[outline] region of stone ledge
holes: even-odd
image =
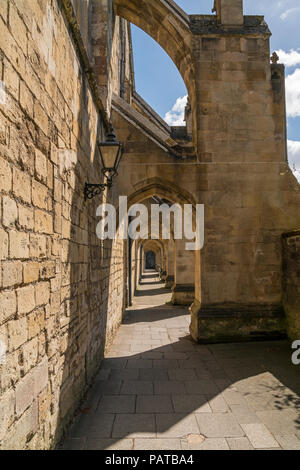
[[[269,318],[284,318],[284,311],[282,305],[273,305],[249,304],[241,305],[229,304],[225,304],[220,305],[216,304],[211,306],[202,306],[198,314],[199,318],[262,318],[260,317]]]
[[[197,316],[198,343],[207,344],[233,342],[277,340],[286,338],[286,321],[282,305],[255,305],[251,304],[249,305],[222,305],[206,306],[200,307],[198,311],[192,311],[193,317]]]
[[[212,15],[190,15],[190,29],[193,34],[198,35],[214,34],[223,36],[232,35],[263,35],[269,37],[272,35],[267,24],[265,21],[263,16],[244,16],[244,25],[235,27],[227,27],[219,23],[216,16]]]
[[[182,284],[184,285],[178,284],[176,284],[172,289],[173,292],[194,292],[195,288],[194,285],[188,285]]]

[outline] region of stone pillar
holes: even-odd
[[[165,282],[165,287],[168,288],[172,288],[172,287],[174,283],[174,268],[175,262],[174,255],[175,257],[174,248],[175,245],[173,240],[172,239],[168,241],[167,250],[167,276]]]
[[[137,263],[136,267],[137,273],[137,283],[139,284],[141,280],[142,272],[142,245],[140,245],[138,246],[137,257]]]
[[[243,25],[244,21],[243,14],[243,0],[215,0],[214,11],[216,11],[217,16],[219,20],[223,25],[228,26],[234,26]]]
[[[194,282],[195,276],[194,261],[194,251],[189,251],[185,249],[186,240],[184,239],[182,240],[176,240],[175,245],[175,267],[174,271],[175,277],[175,281],[172,290],[172,303],[175,305],[191,305],[194,299]]]
[[[164,283],[166,281],[167,273],[167,257],[166,248],[164,244],[161,249],[161,269],[162,267],[161,275],[161,279]]]
[[[199,312],[201,308],[201,291],[202,293],[201,286],[201,251],[199,250],[194,252],[195,261],[195,289],[194,300],[190,308],[191,317],[191,321],[189,329],[192,337],[195,341],[198,341],[199,335]]]

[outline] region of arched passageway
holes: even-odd
[[[175,305],[184,305],[191,306],[195,300],[195,296],[200,296],[199,271],[200,273],[200,252],[186,250],[186,241],[184,237],[180,239],[172,240],[173,232],[171,217],[169,221],[170,235],[170,240],[162,240],[163,229],[161,225],[160,229],[159,240],[147,240],[143,242],[143,249],[156,249],[156,245],[160,245],[161,255],[161,259],[160,274],[165,282],[169,276],[169,282],[173,278],[174,282],[168,286],[172,288],[172,303]],[[195,205],[192,196],[185,190],[165,180],[155,178],[140,182],[141,188],[128,196],[128,207],[133,207],[137,204],[146,203],[145,207],[149,207],[148,216],[150,213],[152,204],[161,207],[163,203],[168,209],[170,215],[175,215],[174,207],[178,208],[183,221],[184,204],[189,204],[195,211]],[[129,269],[129,275],[136,280],[139,279],[139,274]],[[135,250],[136,259],[142,256],[138,249],[138,244]],[[133,263],[134,269],[138,270],[139,261]],[[169,251],[168,244],[172,245]],[[164,220],[162,217],[161,221],[163,225]],[[168,259],[169,252],[171,258]],[[128,284],[132,284],[132,279]]]

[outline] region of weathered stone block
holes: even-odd
[[[39,102],[36,101],[34,107],[34,119],[37,124],[44,133],[46,136],[48,133],[48,117],[44,110],[39,103]]]
[[[35,307],[35,305],[34,286],[28,286],[20,288],[17,290],[18,306],[18,313],[21,314],[31,312]]]
[[[47,159],[45,155],[40,151],[36,148],[35,155],[35,169],[36,175],[38,179],[39,180],[45,183],[47,183]]]
[[[12,30],[13,36],[18,45],[22,50],[25,56],[26,54],[27,56],[27,33],[25,25],[19,15],[14,5],[10,5],[10,25]]]
[[[8,258],[8,235],[4,230],[0,228],[0,260],[4,260]]]
[[[60,234],[62,233],[62,205],[59,203],[54,203],[54,229],[55,233]]]
[[[28,331],[28,335],[29,339],[30,339],[40,334],[40,332],[44,329],[45,325],[45,314],[44,309],[38,309],[27,316]]]
[[[7,91],[12,94],[12,95],[17,101],[19,98],[19,90],[20,82],[19,77],[17,73],[13,68],[9,62],[5,60],[4,65],[4,81]]]
[[[19,417],[32,403],[34,399],[34,374],[31,372],[19,381],[16,387],[16,412]]]
[[[33,117],[33,113],[34,99],[32,93],[23,81],[21,81],[20,86],[20,104],[21,106],[30,117]]]
[[[34,393],[36,397],[44,390],[48,383],[48,359],[46,358],[42,360],[42,361],[36,368],[34,372]]]
[[[8,192],[11,190],[12,184],[12,171],[10,166],[8,162],[2,158],[0,158],[0,189],[4,191]]]
[[[27,342],[22,346],[23,356],[23,362],[22,367],[23,369],[25,374],[29,372],[36,365],[38,361],[38,339],[39,338],[35,337],[33,339]]]
[[[10,431],[4,438],[2,446],[3,450],[17,450],[24,449],[27,443],[36,431],[38,426],[38,405],[36,400],[32,405],[23,415],[20,419],[16,424],[12,426]]]
[[[46,388],[40,395],[38,399],[39,415],[39,422],[40,424],[48,420],[50,413],[51,397],[51,393],[49,388]]]
[[[55,261],[46,261],[48,262],[43,262],[40,266],[40,278],[43,279],[49,279],[55,277],[56,271],[56,265]]]
[[[244,21],[243,14],[243,0],[218,0],[221,23],[224,25],[234,26],[243,25]]]
[[[37,258],[45,258],[47,253],[47,240],[46,236],[42,235],[30,234],[30,257]]]
[[[24,232],[19,232],[11,231],[9,234],[9,249],[10,257],[13,258],[24,259],[29,258],[29,234],[28,234]]]
[[[39,209],[35,209],[35,231],[48,234],[52,234],[53,232],[53,219],[51,214],[44,212]]]
[[[0,324],[1,324],[12,316],[16,313],[17,309],[16,295],[14,291],[5,291],[0,293]]]
[[[33,180],[32,185],[32,199],[33,205],[38,207],[38,208],[47,210],[48,208],[48,188],[42,184],[41,184],[35,180]]]
[[[48,282],[41,282],[36,285],[35,289],[36,303],[37,306],[45,305],[45,304],[49,303],[50,297],[50,283]]]
[[[31,230],[34,228],[34,213],[33,209],[29,208],[19,205],[19,223],[20,227],[24,229]]]
[[[2,284],[4,288],[9,287],[15,286],[21,284],[23,279],[22,274],[22,263],[19,261],[15,261],[13,262],[7,262],[3,264],[2,273]]]
[[[14,200],[7,196],[3,196],[2,202],[3,206],[3,224],[7,227],[13,226],[17,220],[18,216],[18,211],[16,202]]]
[[[21,198],[24,202],[29,203],[31,203],[31,179],[29,175],[22,171],[21,171],[14,167],[13,170],[13,191],[16,196]]]
[[[8,322],[8,339],[9,351],[13,351],[17,349],[23,344],[27,341],[28,334],[27,333],[27,323],[26,318],[20,318],[22,319],[14,320]]]
[[[15,400],[15,394],[14,390],[9,390],[1,397],[0,402],[0,441],[2,441],[7,433],[9,428],[13,422],[14,418]]]
[[[28,262],[23,265],[23,280],[25,284],[30,283],[36,282],[39,278],[39,273],[40,267],[39,263],[35,262]]]

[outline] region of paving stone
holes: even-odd
[[[137,396],[137,402],[136,409],[137,413],[171,413],[174,411],[172,403],[171,397],[166,395],[157,395],[153,396]]]
[[[128,359],[126,368],[127,367],[129,369],[140,369],[152,368],[153,361],[149,359]]]
[[[222,395],[228,405],[232,405],[245,404],[247,403],[245,397],[239,392],[232,389],[225,389],[224,391],[223,389]]]
[[[95,380],[95,381],[102,380],[107,380],[110,374],[111,369],[100,369],[100,370],[97,374]]]
[[[159,381],[168,381],[169,378],[167,369],[139,369],[138,375],[140,380],[147,381],[154,381],[152,382]]]
[[[188,353],[180,352],[172,351],[174,352],[166,352],[164,355],[164,359],[170,360],[170,359],[174,360],[179,360],[178,363],[181,368],[180,364],[186,362],[188,358]]]
[[[226,439],[222,438],[206,438],[201,444],[197,444],[195,443],[191,444],[187,444],[185,449],[188,450],[202,450],[206,451],[213,450],[218,451],[229,450],[229,447],[226,441]]]
[[[243,424],[241,425],[253,447],[256,449],[265,448],[274,448],[279,447],[279,445],[267,428],[264,424],[256,423],[251,424]]]
[[[135,381],[124,381],[120,393],[123,395],[153,395],[154,391],[153,383],[151,382],[141,381],[137,380]]]
[[[245,433],[238,423],[236,419],[232,413],[202,413],[196,415],[197,420],[200,428],[201,434],[203,434],[207,437],[243,437]]]
[[[260,423],[261,422],[256,413],[250,408],[247,405],[243,404],[238,404],[240,405],[230,405],[230,407],[237,420],[240,424]]]
[[[152,351],[149,351],[142,353],[142,359],[154,359],[158,360],[159,359],[163,359],[163,354],[162,352]]]
[[[170,369],[174,369],[179,367],[178,362],[176,359],[163,359],[161,360],[153,360],[153,367],[156,368]]]
[[[284,435],[280,434],[275,434],[274,436],[276,440],[284,450],[300,450],[300,439],[294,434],[288,434]]]
[[[108,395],[102,397],[99,403],[98,408],[98,412],[109,413],[134,413],[135,409],[135,396],[125,395],[117,395],[119,396],[112,395]]]
[[[271,409],[270,402],[270,395],[268,394],[245,394],[244,396],[245,400],[249,407],[253,409],[255,411],[264,411],[270,409]]]
[[[212,411],[205,395],[189,395],[183,394],[185,395],[172,395],[173,404],[174,406],[175,412],[180,413],[188,412],[189,413],[208,413]]]
[[[111,372],[109,378],[112,380],[118,381],[119,380],[126,380],[130,381],[137,380],[139,375],[139,370],[137,369],[121,369],[119,370],[111,370]]]
[[[107,438],[111,436],[112,429],[115,415],[106,413],[104,414],[91,412],[90,414],[86,414],[78,416],[75,421],[70,431],[69,436],[72,438],[81,438],[85,437],[94,438]]]
[[[229,411],[229,408],[226,402],[221,395],[217,395],[212,397],[209,395],[208,394],[207,398],[209,402],[209,405],[213,412],[220,412],[224,413]]]
[[[191,433],[195,434],[199,434],[199,428],[196,419],[194,415],[190,415],[174,413],[172,414],[160,414],[156,415],[157,431],[157,436],[160,437],[184,437]]]
[[[201,395],[206,394],[210,394],[218,395],[219,391],[215,383],[209,380],[204,379],[202,380],[190,381],[186,381],[185,383],[185,387],[188,394],[199,394]]]
[[[178,369],[168,369],[168,372],[170,380],[181,381],[185,381],[187,380],[192,381],[197,379],[196,373],[195,373],[194,369],[190,368],[191,369],[180,369],[176,368]]]
[[[136,438],[152,437],[156,437],[155,420],[154,414],[141,414],[137,413],[135,414],[118,414],[116,417],[112,433],[112,438],[121,438],[125,437]]]
[[[291,409],[284,409],[280,410],[274,410],[260,411],[256,412],[257,415],[261,422],[264,423],[273,434],[279,434],[283,435],[288,434],[295,434],[299,429],[299,414],[295,410]]]
[[[253,450],[253,447],[247,437],[240,437],[238,438],[227,438],[227,442],[231,450]]]
[[[158,395],[169,395],[173,394],[180,395],[185,394],[185,389],[184,384],[183,382],[171,381],[156,381],[158,382],[154,382],[154,393]]]
[[[133,443],[133,439],[88,439],[86,445],[85,449],[88,450],[132,450],[134,445]]]
[[[86,447],[86,438],[67,438],[64,442],[61,448],[61,450],[84,450]]]
[[[102,368],[105,369],[123,369],[125,368],[127,363],[127,359],[119,358],[105,358],[102,364]]]
[[[181,450],[181,440],[179,439],[164,439],[158,438],[160,439],[135,439],[134,442],[134,450]]]
[[[119,395],[121,387],[122,381],[108,380],[106,381],[100,381],[98,382],[96,387],[95,388],[94,393],[97,393],[101,398],[101,395]]]

